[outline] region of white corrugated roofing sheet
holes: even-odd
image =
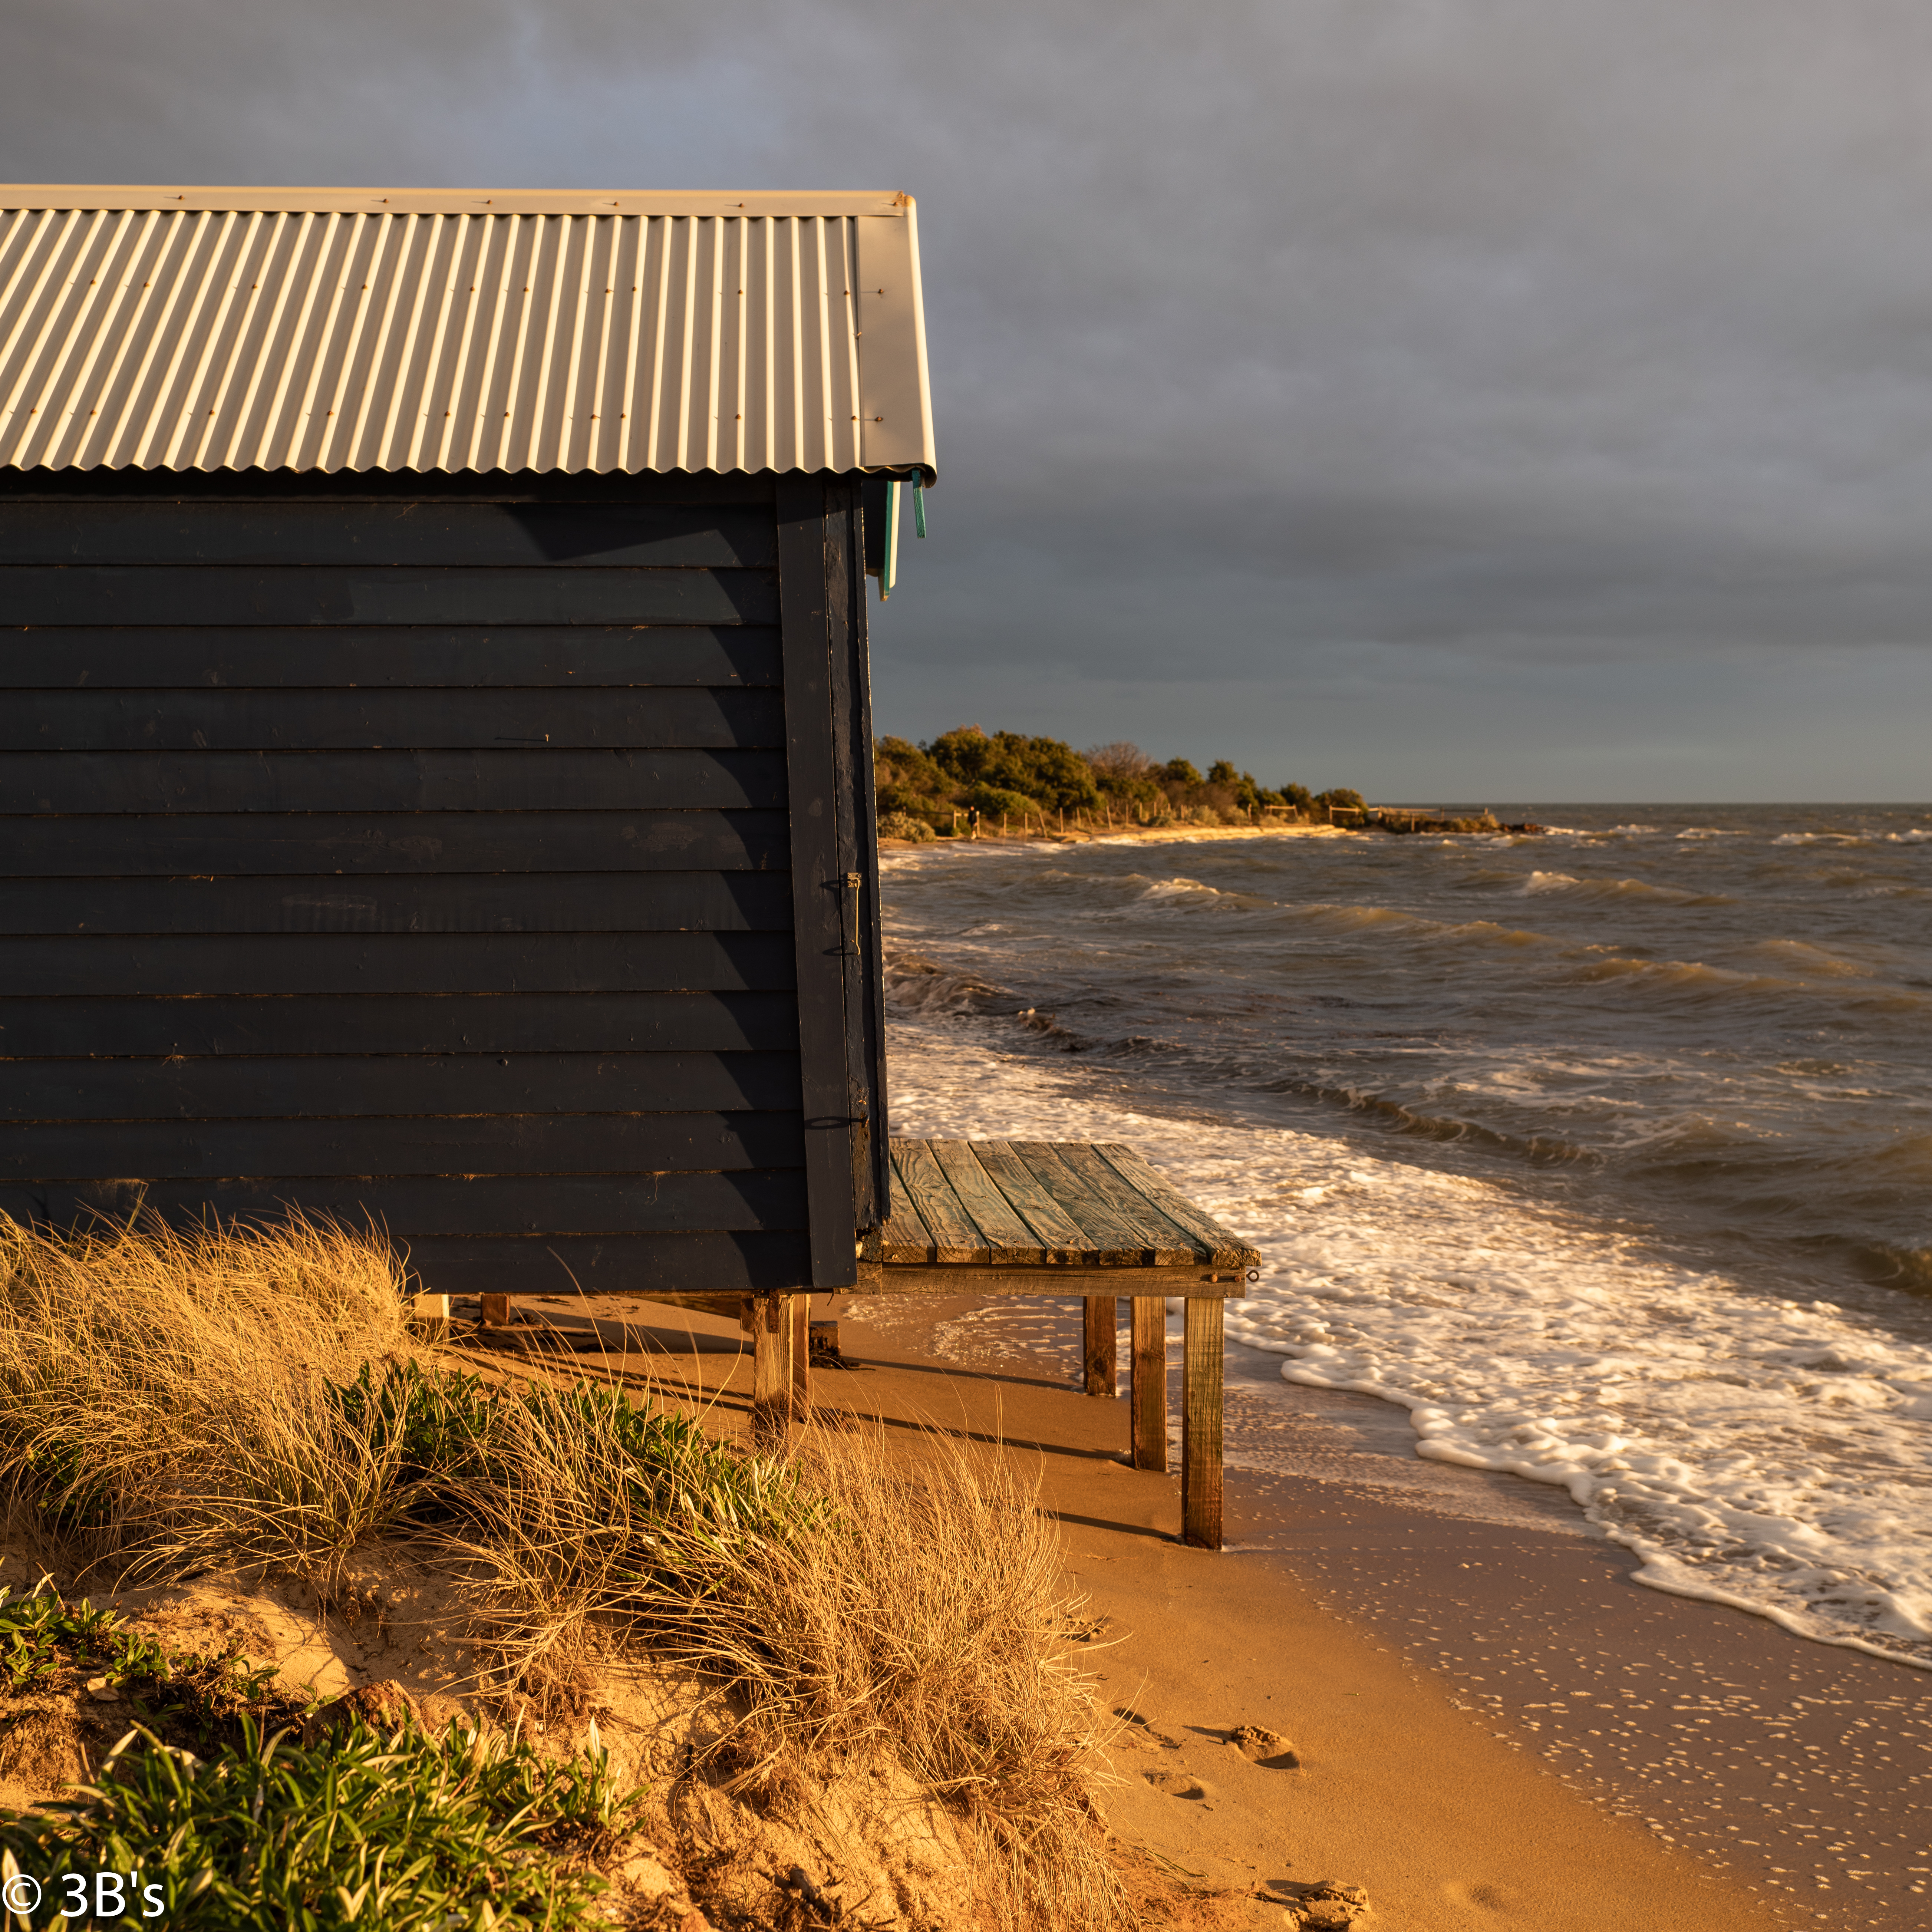
[[[580,471],[935,470],[913,200],[892,194],[574,195],[389,190],[0,187],[0,463],[19,467]]]

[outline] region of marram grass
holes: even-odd
[[[691,1418],[594,1382],[494,1386],[414,1346],[406,1330],[402,1266],[382,1243],[326,1222],[295,1220],[282,1228],[113,1231],[66,1240],[38,1236],[0,1218],[0,1498],[11,1526],[68,1573],[164,1578],[214,1568],[295,1575],[331,1596],[352,1550],[368,1539],[404,1537],[457,1583],[480,1640],[476,1690],[519,1692],[553,1711],[581,1708],[606,1654],[670,1661],[730,1686],[745,1714],[723,1765],[751,1796],[872,1759],[892,1761],[980,1832],[1009,1923],[1101,1929],[1132,1916],[1085,1791],[1096,1714],[1089,1683],[1066,1661],[1058,1541],[1052,1522],[1004,1458],[931,1436],[908,1446],[859,1431],[813,1438],[781,1460],[710,1440]],[[111,1813],[76,1814],[74,1830],[134,1832],[221,1796],[236,1778],[287,1810],[287,1832],[309,1844],[300,1795],[320,1756],[260,1736],[212,1785],[178,1758],[128,1746]],[[341,1880],[344,1898],[387,1898],[388,1862]],[[245,1832],[206,1866],[236,1885]],[[430,1774],[420,1755],[390,1766],[404,1782]],[[377,1742],[364,1739],[358,1761],[374,1778]]]

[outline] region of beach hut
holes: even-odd
[[[1134,1300],[1133,1460],[1166,1466],[1165,1297],[1186,1298],[1183,1515],[1190,1540],[1219,1544],[1221,1309],[1258,1258],[1120,1147],[887,1140],[866,621],[867,572],[892,586],[901,494],[935,479],[914,204],[904,194],[572,194],[358,189],[0,188],[0,1214],[58,1228],[136,1216],[274,1220],[294,1208],[385,1228],[430,1295],[552,1292],[751,1298],[759,1405],[768,1418],[794,1402],[808,1292],[1075,1294],[1087,1299],[1089,1388],[1113,1397],[1115,1297]]]
[[[292,1206],[385,1224],[431,1288],[674,1290],[839,1287],[855,1280],[855,1233],[881,1220],[883,1080],[863,570],[888,571],[896,486],[934,478],[914,203],[900,194],[582,194],[315,189],[10,187],[0,196],[0,1211],[59,1226],[95,1213],[265,1216]]]

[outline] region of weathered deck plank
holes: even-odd
[[[935,1245],[932,1234],[919,1214],[909,1191],[893,1165],[890,1171],[891,1192],[887,1219],[883,1227],[867,1238],[864,1259],[904,1264],[932,1262]]]
[[[1129,1182],[1090,1145],[1057,1144],[1054,1150],[1059,1158],[1105,1205],[1116,1220],[1143,1246],[1143,1264],[1185,1266],[1210,1260],[1210,1246],[1178,1226]]]
[[[1094,1148],[1133,1187],[1154,1204],[1169,1220],[1208,1247],[1208,1258],[1217,1265],[1244,1268],[1258,1266],[1259,1252],[1244,1242],[1174,1189],[1132,1148],[1120,1143],[1098,1143]]]
[[[991,1140],[974,1144],[979,1162],[1038,1238],[1045,1249],[1045,1259],[1050,1264],[1080,1264],[1090,1259],[1093,1252],[1084,1232],[1039,1181],[1009,1142]]]
[[[941,1264],[986,1264],[998,1258],[952,1188],[926,1141],[905,1139],[891,1142],[891,1162],[934,1240],[934,1261]]]
[[[934,1160],[998,1262],[1036,1266],[1046,1262],[1046,1249],[978,1160],[972,1142],[936,1138],[928,1143]]]
[[[1012,1148],[1040,1184],[1082,1227],[1088,1243],[1088,1259],[1100,1265],[1142,1266],[1156,1264],[1154,1254],[1140,1240],[1136,1230],[1118,1215],[1063,1156],[1060,1149],[1052,1142],[1015,1142]]]

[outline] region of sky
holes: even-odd
[[[1421,802],[1932,799],[1932,10],[1904,0],[721,0],[673,5],[603,0],[0,0],[9,75],[0,180],[904,190],[917,196],[940,477],[894,598],[872,616],[878,728],[922,740],[966,722],[1236,764],[1261,778]]]

